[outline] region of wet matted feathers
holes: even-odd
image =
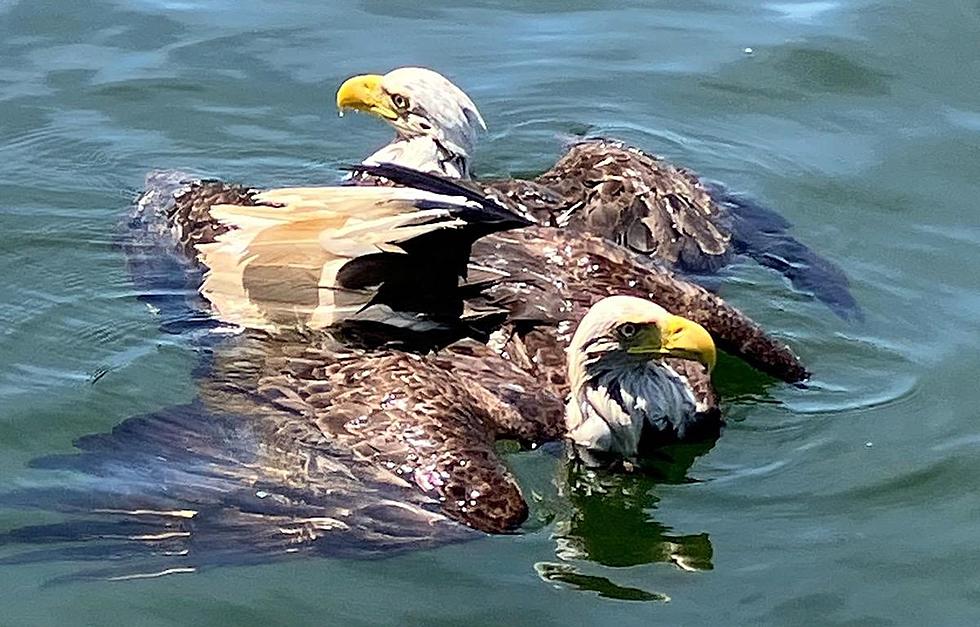
[[[529,213],[541,224],[584,230],[609,239],[636,252],[688,270],[712,271],[729,262],[732,254],[731,235],[726,212],[716,205],[697,177],[687,171],[618,142],[597,140],[574,143],[552,168],[531,181],[507,180],[484,183],[485,189],[511,206],[517,206]]]
[[[275,329],[280,327],[323,328],[351,318],[364,318],[403,327],[455,319],[463,312],[461,286],[465,279],[470,246],[477,238],[495,231],[523,226],[529,223],[482,194],[432,176],[396,166],[367,166],[358,169],[394,182],[399,186],[286,188],[239,193],[240,188],[205,181],[177,196],[177,203],[186,206],[170,212],[171,220],[192,219],[192,223],[173,223],[176,236],[189,243],[206,272],[201,291],[221,321],[249,328]],[[233,201],[204,207],[201,198],[222,201],[226,195]]]
[[[498,437],[536,443],[561,438],[564,402],[535,387],[534,379],[477,342],[464,342],[425,358],[401,351],[352,349],[321,332],[247,332],[218,345],[196,402],[129,419],[108,433],[80,438],[77,454],[58,455],[33,462],[34,467],[61,471],[53,485],[38,484],[0,495],[3,505],[67,513],[65,522],[25,525],[0,536],[0,544],[16,543],[24,550],[3,559],[10,564],[53,559],[92,560],[113,565],[85,575],[124,578],[183,572],[223,563],[245,563],[296,554],[361,557],[380,556],[477,537],[473,530],[497,533],[514,530],[528,515],[520,488],[493,448]]]

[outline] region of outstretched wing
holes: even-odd
[[[717,187],[704,184],[695,174],[620,142],[598,139],[575,143],[552,168],[532,181],[512,180],[487,183],[485,188],[509,206],[534,218],[539,224],[584,230],[623,245],[634,252],[656,259],[681,272],[698,274],[715,271],[729,262],[735,254],[743,254],[787,277],[796,288],[811,293],[843,318],[861,317],[861,311],[850,292],[846,276],[836,264],[814,252],[789,234],[790,224],[774,212]]]
[[[34,467],[58,472],[48,479],[43,473],[39,483],[0,496],[5,506],[59,512],[65,516],[61,522],[28,524],[0,535],[0,542],[15,550],[3,561],[17,563],[55,559],[99,562],[102,566],[80,576],[131,578],[187,572],[219,564],[259,562],[295,554],[366,557],[465,539],[473,534],[439,514],[437,500],[394,480],[392,476],[326,440],[284,442],[275,437],[275,422],[270,415],[216,413],[201,401],[126,420],[109,433],[83,437],[76,444],[80,453],[36,459]]]
[[[201,383],[204,397],[219,407],[234,408],[239,402],[275,409],[277,438],[282,438],[287,449],[294,440],[324,439],[354,453],[355,457],[384,470],[407,486],[434,498],[444,515],[486,532],[498,532],[516,528],[524,519],[527,509],[516,483],[495,453],[494,442],[498,437],[513,436],[534,440],[556,437],[556,431],[547,427],[561,424],[561,410],[551,416],[553,422],[521,431],[513,426],[528,423],[519,413],[520,401],[502,394],[496,385],[510,378],[528,384],[520,399],[536,397],[532,380],[474,341],[449,347],[444,353],[423,356],[396,350],[359,350],[335,343],[331,337],[316,333],[281,333],[273,335],[252,334],[216,355],[213,374]],[[485,381],[483,375],[488,371],[498,373]]]
[[[555,437],[561,426],[561,400],[539,403],[555,410],[542,423],[528,423],[517,413],[517,401],[501,393],[504,385],[526,403],[537,396],[527,375],[509,384],[508,365],[474,342],[428,358],[395,351],[373,352],[341,348],[324,335],[247,333],[217,348],[211,375],[202,380],[199,401],[126,420],[110,433],[83,437],[76,443],[80,453],[37,460],[35,468],[58,471],[49,481],[0,495],[0,504],[63,512],[65,521],[24,526],[0,536],[0,542],[23,547],[6,560],[17,562],[48,559],[118,560],[119,567],[93,575],[129,577],[189,571],[221,563],[266,560],[292,554],[378,556],[475,537],[473,529],[493,533],[514,530],[528,514],[520,489],[494,449],[494,439],[504,436],[535,440]],[[494,372],[489,389],[478,380],[483,371]]]
[[[652,300],[672,312],[698,322],[709,331],[719,348],[770,375],[788,382],[802,381],[809,376],[798,357],[782,342],[772,337],[749,318],[716,295],[671,273],[645,257],[631,252],[604,239],[586,234],[576,234],[563,229],[533,227],[521,231],[488,237],[474,247],[474,261],[507,273],[508,277],[489,290],[487,296],[494,304],[509,307],[515,323],[529,327],[548,326],[557,329],[547,344],[532,349],[532,361],[537,364],[552,364],[550,378],[564,378],[564,350],[576,324],[591,304],[608,295],[627,294]]]

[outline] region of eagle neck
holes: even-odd
[[[458,147],[428,136],[399,137],[364,160],[364,163],[392,163],[455,179],[469,179],[469,155]]]
[[[619,351],[591,360],[583,359],[570,367],[571,392],[566,415],[569,437],[581,448],[597,452],[614,453],[625,458],[636,457],[643,430],[649,428],[682,439],[687,427],[696,420],[696,401],[686,379],[663,362],[642,360]]]

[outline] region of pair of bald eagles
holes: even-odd
[[[809,375],[792,350],[712,293],[678,275],[716,271],[741,253],[779,270],[843,314],[858,312],[841,271],[790,237],[779,217],[707,185],[686,171],[617,142],[598,140],[574,144],[552,169],[533,180],[472,181],[469,156],[484,122],[473,102],[447,79],[429,69],[401,68],[382,76],[368,75],[348,79],[337,92],[337,107],[375,114],[395,129],[396,137],[335,186],[261,190],[214,181],[175,182],[164,174],[151,177],[134,222],[143,236],[159,236],[204,272],[197,287],[212,317],[242,332],[216,345],[196,403],[125,422],[111,434],[83,438],[81,455],[52,457],[39,464],[105,477],[128,467],[129,476],[57,497],[82,511],[114,512],[126,538],[154,538],[154,551],[186,556],[191,546],[247,533],[249,543],[297,551],[316,544],[377,550],[455,537],[466,528],[498,533],[520,526],[529,511],[517,484],[496,454],[493,441],[506,437],[528,443],[567,439],[576,456],[592,466],[638,461],[652,446],[716,436],[723,422],[711,379],[718,348],[783,381],[800,382]]]

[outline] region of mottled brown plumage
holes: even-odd
[[[175,198],[166,217],[166,223],[174,229],[174,238],[184,253],[192,257],[196,255],[197,246],[208,243],[213,243],[217,236],[227,231],[229,227],[221,224],[210,215],[210,210],[213,206],[224,205],[255,206],[254,196],[258,191],[240,185],[226,184],[216,180],[191,181]]]
[[[126,578],[189,572],[229,560],[238,562],[294,554],[369,557],[473,538],[473,529],[494,534],[514,530],[526,519],[528,510],[520,489],[493,447],[497,438],[512,438],[528,443],[556,440],[562,435],[564,401],[538,389],[530,376],[477,342],[460,342],[435,356],[390,349],[354,348],[325,332],[247,332],[218,344],[199,382],[199,401],[128,419],[110,433],[84,437],[75,443],[80,453],[35,460],[35,467],[70,471],[71,480],[0,494],[6,506],[52,509],[70,515],[64,522],[23,526],[0,536],[0,540],[55,547],[13,556],[14,561],[112,558],[112,565],[84,576]]]
[[[500,531],[520,521],[524,511],[520,493],[492,455],[492,442],[501,435],[536,441],[561,438],[564,412],[562,402],[568,395],[566,349],[573,330],[592,304],[609,295],[628,294],[656,301],[669,310],[699,322],[715,336],[719,346],[778,378],[797,382],[808,375],[792,352],[718,297],[677,277],[648,259],[598,237],[562,228],[533,227],[481,238],[472,247],[470,281],[484,283],[484,289],[469,296],[470,309],[505,313],[504,325],[490,327],[492,353],[484,346],[470,342],[452,344],[435,354],[420,358],[388,349],[378,354],[356,352],[349,355],[316,338],[286,334],[253,337],[248,356],[224,362],[239,368],[259,368],[265,372],[241,383],[234,398],[254,400],[255,389],[271,408],[296,412],[294,428],[309,429],[379,464],[405,466],[408,456],[420,453],[404,446],[399,434],[414,430],[448,435],[434,439],[443,460],[458,459],[463,451],[478,451],[480,471],[489,478],[471,477],[439,488],[446,514],[481,529]],[[687,379],[701,413],[689,437],[698,438],[716,434],[722,423],[717,397],[707,371],[698,364],[672,358],[667,362]],[[176,197],[175,203],[197,207],[202,199],[234,198],[238,189],[212,182],[194,186]],[[452,506],[462,484],[482,494],[494,488],[497,502],[483,501],[480,508],[457,512]],[[394,418],[402,409],[391,405],[373,414],[360,409],[380,406],[388,394],[404,395],[416,410]],[[347,431],[352,412],[368,417],[360,432]],[[219,364],[217,382],[234,379],[235,369]],[[180,229],[188,241],[205,242],[194,230]],[[353,411],[346,404],[352,395],[371,397],[372,401],[355,402]],[[346,369],[370,374],[369,378],[345,378]],[[413,384],[397,394],[386,383]],[[190,213],[179,208],[167,215],[178,216]]]
[[[574,315],[569,316],[566,302],[571,299],[584,309],[600,298],[614,294],[629,294],[652,299],[668,310],[698,322],[710,331],[721,348],[776,378],[791,382],[801,381],[808,376],[798,358],[783,344],[770,338],[767,333],[743,314],[700,286],[682,279],[644,255],[613,244],[606,238],[587,233],[569,224],[565,228],[531,227],[481,238],[473,247],[471,277],[482,277],[479,268],[493,268],[496,272],[489,293],[472,300],[505,307],[512,321],[525,321],[530,326],[578,320]],[[218,229],[208,223],[206,212],[199,210],[210,202],[233,204],[238,198],[247,198],[250,205],[257,191],[216,181],[203,181],[191,185],[176,197],[170,220],[178,220],[185,215],[195,215],[195,223],[179,227],[184,240],[199,243],[211,242]],[[538,219],[543,209],[526,212]]]
[[[589,306],[603,297],[615,294],[629,294],[651,299],[668,310],[696,321],[709,330],[721,348],[776,378],[791,382],[804,380],[808,374],[795,355],[782,343],[774,339],[743,314],[703,288],[680,278],[642,255],[634,253],[605,239],[572,229],[548,227],[529,227],[521,230],[484,237],[474,244],[471,257],[471,279],[485,275],[481,269],[492,269],[490,285],[484,293],[470,299],[485,309],[499,308],[506,311],[509,323],[522,331],[541,326],[558,328],[559,323],[574,324]],[[212,199],[238,196],[240,187],[209,182],[191,187],[176,198],[175,204],[197,207]],[[184,229],[185,239],[204,242],[213,230],[202,220],[195,229]],[[183,216],[188,210],[176,209],[171,215]],[[563,348],[556,347],[552,352],[559,353]],[[198,237],[198,230],[207,234]]]
[[[542,225],[568,228],[598,235],[639,253],[685,269],[704,271],[715,270],[729,261],[733,253],[727,208],[715,202],[698,178],[688,171],[622,143],[608,140],[591,140],[572,145],[556,164],[546,172],[532,180],[507,180],[484,182],[483,187],[488,193]]]
[[[794,381],[806,375],[794,354],[718,298],[677,278],[648,260],[603,239],[558,228],[532,227],[479,239],[473,248],[469,281],[485,283],[468,294],[471,309],[502,312],[503,323],[494,327],[461,325],[429,343],[409,344],[382,330],[379,338],[360,325],[321,330],[279,328],[274,332],[251,330],[216,343],[199,376],[199,401],[126,421],[111,433],[79,440],[81,454],[43,459],[38,465],[69,470],[94,480],[49,491],[34,488],[3,497],[9,502],[68,511],[74,517],[65,523],[24,527],[15,532],[35,545],[71,539],[89,541],[69,554],[77,557],[140,556],[152,573],[183,572],[232,557],[294,553],[366,556],[469,538],[469,528],[494,533],[515,529],[527,517],[527,504],[516,482],[496,453],[494,441],[505,437],[532,444],[560,439],[565,435],[565,402],[568,391],[565,348],[577,322],[594,302],[610,294],[627,293],[649,298],[700,322],[717,336],[718,344],[775,376]],[[209,219],[208,202],[254,202],[258,192],[213,181],[184,186],[174,199],[144,197],[141,225],[148,233],[178,235],[178,247],[192,257],[221,232]],[[698,426],[684,437],[699,439],[715,436],[721,423],[717,397],[702,364],[672,358],[668,364],[686,377],[699,409]],[[495,330],[488,345],[461,336]]]
[[[510,351],[498,342],[499,350],[519,356],[527,351],[532,366],[540,367],[539,363],[553,364],[554,371],[544,378],[550,381],[563,380],[564,348],[571,329],[591,305],[603,297],[618,294],[634,295],[653,300],[669,311],[689,318],[705,326],[722,349],[774,377],[791,382],[802,381],[809,375],[795,355],[782,343],[774,339],[743,314],[703,288],[679,278],[661,266],[605,239],[572,229],[548,227],[530,227],[521,230],[487,236],[477,241],[472,248],[470,279],[476,280],[486,274],[492,278],[487,289],[471,298],[472,304],[483,310],[501,309],[507,313],[507,325],[498,336],[515,343]],[[238,188],[211,182],[191,189],[177,197],[175,203],[196,207],[210,199],[239,194]],[[711,385],[704,383],[695,386],[708,391]],[[172,215],[179,216],[187,212],[178,208]],[[192,234],[191,239],[206,241]]]
[[[530,375],[492,353],[486,346],[472,341],[457,343],[434,355],[423,355],[392,349],[362,349],[337,342],[330,334],[297,333],[250,333],[218,351],[212,374],[201,382],[203,400],[215,410],[265,416],[264,444],[278,450],[288,450],[298,441],[309,447],[352,451],[354,460],[393,485],[431,497],[430,509],[482,531],[499,532],[514,529],[528,514],[520,489],[493,449],[496,438],[510,438],[533,444],[561,438],[564,400],[542,391]],[[279,463],[269,456],[267,463],[274,467]]]
[[[388,390],[377,382],[413,380],[412,400],[430,399],[418,407],[429,410],[460,395],[458,412],[473,404],[470,414],[416,412],[393,422],[383,414],[374,417],[375,429],[400,431],[411,425],[424,429],[437,424],[442,432],[447,420],[482,441],[483,452],[492,451],[492,440],[501,435],[531,440],[560,438],[563,412],[561,404],[568,394],[565,350],[575,326],[592,304],[609,295],[630,294],[653,300],[673,312],[699,322],[712,333],[720,347],[778,378],[797,382],[808,375],[792,352],[718,297],[693,284],[681,280],[649,260],[599,237],[560,228],[530,227],[521,230],[490,235],[478,240],[472,247],[470,281],[486,279],[484,289],[470,295],[470,307],[483,311],[501,310],[506,316],[504,325],[496,329],[490,345],[501,360],[476,343],[456,343],[435,354],[420,358],[404,353],[342,355],[322,342],[294,335],[268,335],[251,341],[250,356],[230,362],[242,367],[248,363],[267,372],[240,390],[239,398],[249,398],[248,389],[270,390],[264,381],[276,379],[276,396],[267,402],[296,412],[312,424],[342,426],[349,413],[340,399],[355,394],[386,395]],[[668,363],[686,377],[706,420],[716,431],[721,422],[717,398],[707,372],[697,364],[672,358]],[[192,186],[175,197],[177,208],[166,213],[170,221],[210,202],[242,198],[241,188],[210,182]],[[187,242],[205,243],[214,230],[203,220],[175,229]],[[497,464],[485,455],[486,472],[500,480],[500,494],[516,491],[504,501],[520,500],[519,492],[500,475]],[[346,390],[337,383],[345,365],[362,372],[375,371],[369,382],[350,379]],[[387,463],[401,465],[409,453],[390,443],[377,449]],[[364,450],[345,429],[319,429],[354,450]],[[485,520],[497,520],[498,529],[507,527],[521,508],[502,509]],[[458,456],[460,451],[476,445],[442,440],[444,456]],[[479,427],[472,417],[481,411],[485,424]],[[476,519],[471,524],[488,530],[491,524]],[[246,197],[252,202],[257,192],[249,190]],[[425,375],[442,367],[441,375]],[[340,376],[326,388],[325,380]],[[473,480],[487,487],[492,482]],[[295,363],[284,357],[292,352]],[[358,402],[358,407],[378,405]]]

